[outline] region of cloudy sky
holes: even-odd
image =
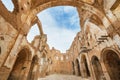
[[[55,7],[49,8],[41,12],[37,15],[39,18],[42,24],[43,30],[45,34],[47,34],[48,39],[47,40],[48,45],[49,43],[50,48],[54,47],[62,52],[64,52],[68,49],[69,49],[70,46],[74,38],[78,31],[80,31],[79,20],[78,14],[76,9],[75,7],[67,6],[57,6],[59,7]],[[31,29],[27,37],[27,38],[30,43],[33,39],[35,35],[39,35],[39,31],[37,25],[34,25]],[[11,12],[13,9],[13,5],[9,5],[11,0],[8,0],[8,3],[7,0],[3,0],[3,1]]]

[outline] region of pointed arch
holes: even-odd
[[[99,60],[97,57],[98,56],[92,56],[91,62],[94,72],[96,80],[102,80],[104,75],[103,72],[100,61]]]
[[[78,59],[76,59],[75,62],[75,72],[77,76],[81,76],[80,65],[80,63]]]
[[[81,63],[80,61],[81,69],[81,73],[82,77],[86,78],[91,76],[90,73],[88,66],[88,63],[85,55],[83,54],[81,54],[81,61],[80,59]]]
[[[120,75],[120,53],[114,49],[110,48],[105,48],[102,52],[101,56],[101,60],[102,60],[105,66],[107,71],[108,71],[109,76],[111,79],[112,80],[120,80],[119,73]]]
[[[29,71],[28,80],[37,80],[38,78],[38,63],[39,59],[37,55],[35,55],[32,60],[31,66]]]
[[[28,46],[27,48],[26,46],[22,48],[18,54],[15,62],[11,72],[8,78],[8,80],[20,80],[28,78],[24,75],[29,73],[26,72],[26,68],[27,69],[30,67],[27,65],[30,65],[26,62],[29,61],[30,61],[32,56],[31,52],[28,48]]]

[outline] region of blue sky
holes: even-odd
[[[42,24],[43,30],[45,34],[47,34],[48,39],[47,42],[49,44],[50,48],[54,47],[62,52],[64,52],[68,49],[69,49],[70,46],[73,40],[77,33],[78,32],[80,31],[79,20],[78,14],[76,9],[75,7],[67,6],[58,6],[56,7],[49,8],[45,10],[44,10],[37,15],[39,18]],[[31,42],[35,36],[35,35],[39,35],[39,31],[37,25],[34,25],[31,29],[27,37],[28,41]],[[8,9],[8,10],[12,11],[13,9],[13,3],[12,5],[11,0],[2,0]]]
[[[12,0],[1,0],[7,8],[9,11],[13,11],[14,6],[12,2]]]
[[[69,29],[74,29],[79,28],[79,20],[77,12],[75,7],[67,6],[61,6],[57,7],[53,7],[48,9],[47,10],[51,16],[55,19],[58,25],[61,25],[61,27]],[[42,14],[41,12],[40,14]]]

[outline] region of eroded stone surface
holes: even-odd
[[[120,80],[120,40],[120,0],[12,0],[12,1],[14,5],[14,10],[13,12],[9,12],[2,2],[1,0],[0,1],[0,80],[56,80],[110,80]],[[43,10],[47,8],[53,7],[56,6],[64,6],[62,5],[67,5],[76,7],[79,14],[80,20],[81,31],[76,34],[76,36],[69,49],[63,54],[58,50],[54,48],[50,49],[48,44],[47,43],[47,34],[44,33],[42,29],[42,24],[38,18],[37,19],[37,14]],[[39,28],[40,33],[41,34],[36,36],[32,42],[33,43],[29,43],[26,38],[27,35],[30,29],[34,24],[37,24]],[[57,75],[60,74],[62,75]],[[45,77],[47,78],[42,78]]]

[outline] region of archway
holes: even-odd
[[[38,76],[37,74],[38,62],[38,57],[36,56],[34,56],[32,60],[31,66],[29,72],[28,80],[37,80]]]
[[[102,54],[103,61],[107,70],[109,75],[111,79],[112,80],[120,80],[120,59],[118,55],[116,54],[118,53],[112,50],[108,50],[106,51]]]
[[[79,59],[76,59],[75,64],[75,72],[77,76],[81,76],[80,68],[80,64],[78,60]]]
[[[8,80],[24,80],[28,77],[26,77],[27,73],[27,69],[29,68],[29,63],[26,62],[29,61],[31,57],[30,52],[27,48],[25,48],[23,49],[18,53],[17,58],[15,62],[11,72],[8,78]]]
[[[98,58],[95,56],[93,56],[91,61],[93,68],[96,80],[103,80],[103,74],[104,76],[101,65]]]
[[[81,68],[81,73],[82,77],[86,77],[84,78],[89,77],[90,77],[90,72],[88,66],[87,60],[85,55],[82,55],[81,58],[81,64],[80,62]]]
[[[35,0],[37,1],[31,0],[30,4],[32,4],[27,6],[27,7],[31,7],[32,10],[31,11],[29,15],[27,15],[27,16],[31,17],[26,20],[31,21],[33,21],[37,14],[43,10],[44,10],[51,7],[60,6],[74,6],[80,9],[79,12],[79,16],[80,14],[80,12],[81,14],[85,14],[86,13],[81,13],[84,11],[83,10],[87,12],[87,11],[91,13],[96,15],[102,22],[105,27],[107,28],[108,26],[104,23],[102,19],[104,18],[108,23],[110,23],[108,19],[105,17],[104,12],[103,14],[100,10],[99,12],[99,9],[96,8],[92,5],[90,5],[94,3],[94,1],[91,2],[87,1],[89,2],[84,1],[86,2],[78,0],[59,0],[61,1],[57,0],[46,0],[48,1],[42,0],[43,1]],[[99,16],[96,14],[101,14]],[[21,7],[23,7],[22,4]],[[31,25],[33,25],[32,22]],[[23,10],[24,12],[24,9]],[[82,16],[84,15],[81,15]]]
[[[106,28],[109,26],[105,24],[108,22],[110,25],[110,21],[108,20],[103,12],[93,6],[93,2],[94,3],[96,4],[94,0],[88,0],[90,1],[86,0],[88,1],[82,0],[84,1],[78,0],[40,0],[42,1],[36,0],[25,1],[21,2],[23,1],[18,2],[20,1],[15,1],[13,0],[13,5],[14,3],[15,8],[13,12],[19,13],[20,12],[25,12],[23,13],[27,15],[25,17],[28,19],[24,19],[25,21],[20,21],[24,24],[25,22],[25,25],[27,20],[28,23],[27,23],[30,28],[32,24],[32,23],[29,24],[29,22],[32,22],[32,21],[40,11],[44,10],[44,9],[56,6],[60,6],[61,4],[61,6],[65,5],[74,6],[80,8],[82,8],[82,10],[85,10],[94,14],[98,16]],[[12,22],[11,19],[13,17],[13,15],[9,13],[8,12],[6,8],[2,5],[2,2],[0,2],[0,3],[2,6],[1,8],[5,9],[5,12],[1,12],[4,14],[6,12],[11,15],[8,16],[10,17],[12,17],[7,19],[6,15],[2,15],[5,19],[9,21],[10,23],[16,27],[17,23],[13,23],[16,22],[16,18],[15,20],[14,18]],[[28,16],[27,10],[30,10],[30,12]],[[107,22],[103,22],[103,17],[106,21]],[[103,0],[101,0],[100,3],[103,3]],[[21,28],[27,28],[25,26]],[[29,32],[25,31],[26,34]],[[23,29],[24,32],[25,29]],[[27,6],[26,4],[27,2]],[[21,15],[23,15],[22,13]],[[97,15],[98,14],[100,15]]]

